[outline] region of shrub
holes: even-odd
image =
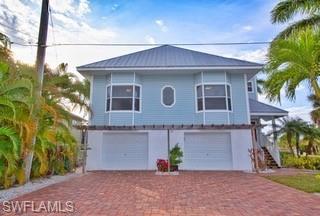
[[[157,163],[157,165],[158,171],[163,172],[167,172],[168,170],[168,160],[160,159],[158,159],[156,163]]]
[[[281,154],[282,164],[285,167],[292,167],[296,168],[305,169],[320,170],[320,158],[316,157],[301,156],[300,158],[293,156],[290,154]]]
[[[178,145],[177,143],[170,151],[170,165],[180,165],[178,164],[182,163],[182,159],[181,158],[183,157],[183,153],[181,149]]]

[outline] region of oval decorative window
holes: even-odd
[[[162,104],[167,107],[172,107],[174,105],[175,101],[175,89],[172,87],[170,86],[166,86],[162,88]]]

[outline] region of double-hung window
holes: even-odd
[[[202,84],[204,85],[199,85],[196,87],[197,107],[197,111],[201,111],[206,110],[204,111],[213,110],[227,110],[231,111],[232,110],[231,106],[231,93],[230,86],[227,84]]]
[[[107,87],[107,92],[106,111],[140,111],[141,97],[140,99],[141,91],[140,86],[134,85],[112,85]]]
[[[253,82],[251,81],[250,80],[247,84],[248,92],[251,93],[253,92]]]

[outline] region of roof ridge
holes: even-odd
[[[187,67],[210,66],[214,67],[223,66],[235,66],[233,67],[242,66],[244,67],[249,66],[256,67],[261,67],[264,65],[257,63],[239,59],[221,56],[209,53],[202,52],[180,47],[167,44],[163,45],[130,53],[94,62],[77,67],[77,69],[88,68],[92,67],[97,68],[102,68],[131,67],[137,66],[138,67],[180,67],[184,66]],[[152,57],[150,60],[150,56]]]
[[[212,56],[219,58],[229,59],[232,60],[246,62],[251,64],[262,65],[264,64],[261,64],[254,62],[249,61],[235,58],[222,56],[214,54],[204,52],[190,49],[176,46],[170,45],[164,45],[162,46],[167,46],[176,48],[185,50],[191,52],[195,52],[201,54]]]
[[[106,59],[101,60],[94,62],[79,66],[75,67],[78,68],[86,66],[93,64],[99,63],[102,62],[109,60],[111,60],[122,57],[126,57],[127,56],[136,54],[141,52],[148,51],[164,46],[169,46],[167,45],[163,45],[155,47],[154,47],[142,50],[137,51],[130,53],[126,54],[113,57]]]

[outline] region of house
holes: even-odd
[[[252,148],[252,142],[254,138],[262,149],[264,144],[260,129],[256,129],[254,137],[251,129],[253,124],[259,123],[261,119],[269,120],[288,115],[286,111],[262,103],[257,101],[257,91],[256,74],[262,69],[263,65],[246,61],[218,56],[177,47],[168,45],[145,50],[77,67],[78,71],[91,81],[91,104],[93,112],[89,123],[88,138],[89,151],[87,161],[87,170],[156,170],[156,159],[168,157],[168,143],[172,148],[176,143],[180,146],[184,154],[183,161],[179,169],[188,170],[252,170],[252,165],[248,150]],[[271,144],[276,154],[277,149]]]

